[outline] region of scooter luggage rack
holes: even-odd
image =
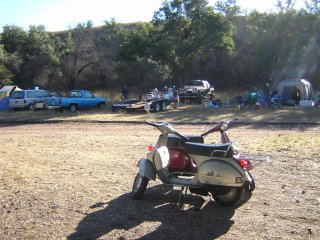
[[[234,158],[241,160],[246,160],[259,162],[270,161],[270,158],[272,158],[268,155],[260,155],[252,154],[242,153],[238,155]]]

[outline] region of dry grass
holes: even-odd
[[[146,146],[156,140],[158,132],[145,125],[127,124],[75,123],[68,124],[14,125],[0,125],[0,166],[0,239],[137,239],[236,239],[319,239],[320,233],[319,157],[320,129],[311,126],[291,127],[266,125],[257,127],[253,125],[245,126],[237,126],[230,130],[230,135],[247,151],[272,155],[272,161],[256,166],[252,173],[256,181],[257,189],[236,208],[222,208],[206,197],[201,197],[189,194],[185,197],[183,208],[179,210],[175,204],[178,198],[178,192],[156,182],[150,184],[143,198],[139,201],[133,201],[129,195],[136,170],[136,163],[146,152]],[[209,125],[176,125],[177,130],[185,134],[198,134],[207,130]],[[219,142],[217,135],[210,135],[205,142]]]
[[[320,108],[285,107],[277,109],[269,108],[267,107],[260,110],[256,110],[252,108],[242,109],[239,112],[232,107],[228,108],[216,108],[214,109],[206,108],[202,105],[180,104],[180,107],[176,110],[174,110],[170,107],[167,112],[152,113],[152,115],[157,121],[178,122],[199,122],[212,122],[234,118],[238,118],[239,122],[254,123],[263,123],[267,122],[280,123],[320,123],[319,112],[320,114]],[[103,111],[93,110],[82,110],[76,113],[72,113],[69,111],[64,111],[63,113],[54,111],[38,111],[36,112],[22,111],[0,112],[0,121],[42,121],[46,120],[83,121],[142,121],[150,119],[144,111],[131,114],[123,113],[115,113],[111,112],[111,103],[109,103],[107,109]]]
[[[103,97],[107,98],[109,102],[112,101],[110,102],[121,100],[121,89],[117,90],[119,91],[103,90],[97,90],[93,92],[96,96]]]
[[[319,176],[319,157],[320,132],[317,125],[306,125],[287,127],[280,125],[257,125],[253,123],[319,123],[319,108],[242,109],[238,112],[233,108],[210,109],[200,105],[182,104],[179,109],[151,114],[157,121],[178,122],[213,122],[238,117],[241,123],[251,123],[237,126],[230,131],[231,136],[246,150],[252,153],[262,153],[272,155],[272,161],[258,166],[252,171],[257,183],[257,189],[250,198],[236,209],[232,208],[221,208],[209,199],[191,195],[186,196],[183,209],[179,210],[175,205],[179,193],[156,183],[151,183],[142,201],[132,201],[129,195],[138,159],[145,154],[146,146],[155,142],[158,133],[143,125],[117,124],[105,124],[104,121],[143,121],[150,118],[144,113],[127,114],[123,113],[112,113],[109,108],[102,112],[95,110],[84,110],[77,113],[48,111],[36,111],[0,112],[0,121],[10,122],[17,125],[0,125],[0,165],[0,239],[138,239],[212,239],[218,237],[222,239],[233,239],[238,237],[250,239],[316,239],[320,237],[319,222],[320,213]],[[186,134],[198,134],[207,130],[209,125],[177,125],[177,129]],[[46,121],[48,120],[63,120],[65,124],[18,125],[22,121]],[[208,137],[207,142],[219,142],[218,135]]]

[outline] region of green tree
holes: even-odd
[[[12,79],[11,81],[12,75],[12,74],[8,69],[6,66],[8,63],[8,55],[5,50],[3,46],[3,45],[0,44],[0,87],[3,85],[8,85],[12,84]]]
[[[298,78],[305,77],[307,73],[307,64],[311,54],[310,49],[314,42],[312,26],[310,24],[310,16],[304,12],[298,12],[294,10],[290,11],[270,14],[253,11],[247,18],[246,31],[243,35],[242,48],[237,49],[237,56],[242,59],[237,61],[246,65],[239,66],[245,74],[242,81],[246,81],[246,85],[264,86],[266,82],[274,81],[275,86],[279,80],[291,78]]]
[[[3,46],[5,53],[4,55],[6,60],[4,61],[6,68],[12,75],[10,79],[16,84],[22,84],[22,71],[23,61],[22,57],[25,47],[27,37],[27,33],[20,27],[13,25],[7,25],[3,27],[3,31],[1,34],[1,42]]]
[[[3,31],[1,34],[1,41],[4,46],[4,49],[10,54],[18,53],[20,54],[24,51],[25,43],[27,39],[27,34],[23,29],[23,28],[13,25],[7,25],[3,27]]]
[[[237,1],[235,0],[228,0],[220,1],[220,0],[215,3],[215,9],[220,12],[224,14],[230,21],[234,20],[236,16],[238,16],[241,11],[241,10],[240,6],[237,5]]]
[[[154,58],[154,45],[155,29],[151,23],[141,23],[135,24],[134,28],[127,29],[122,25],[113,21],[111,22],[107,22],[106,24],[110,31],[105,40],[109,43],[113,43],[117,42],[119,44],[118,51],[116,55],[116,67],[115,69],[118,74],[120,80],[119,85],[127,85],[131,87],[139,86],[140,95],[150,87],[158,86],[162,82],[169,78],[170,71],[167,66]]]
[[[53,45],[52,44],[50,35],[45,30],[44,26],[30,26],[29,31],[25,32],[22,28],[15,26],[5,26],[1,35],[4,48],[8,53],[7,64],[8,70],[14,74],[13,82],[23,87],[32,87],[35,85],[45,88],[48,83],[48,75],[52,73],[52,68],[56,67],[59,62]]]
[[[65,53],[67,53],[64,57],[64,63],[62,66],[62,71],[65,77],[66,77],[68,89],[72,89],[77,88],[80,84],[80,78],[82,74],[89,70],[91,66],[99,65],[99,60],[96,55],[92,55],[92,59],[87,55],[89,55],[88,48],[91,31],[92,23],[91,21],[87,21],[87,23],[83,24],[79,23],[76,28],[70,30],[71,34],[66,36],[65,41],[64,49]]]
[[[160,56],[161,61],[167,63],[172,72],[173,78],[183,83],[193,74],[189,71],[193,65],[197,65],[201,62],[203,64],[213,57],[218,55],[222,52],[228,53],[232,52],[234,48],[233,33],[233,28],[229,21],[220,14],[214,13],[212,7],[208,6],[208,2],[204,0],[175,0],[171,1],[165,1],[160,9],[154,14],[153,22],[158,31],[158,35],[155,46],[159,46],[159,49],[163,52]]]
[[[57,55],[49,34],[45,30],[44,26],[30,26],[25,44],[25,48],[22,54],[22,57],[24,61],[23,70],[22,68],[23,73],[22,77],[25,83],[28,87],[36,85],[42,87],[46,87],[48,83],[49,76],[52,70],[57,67],[59,63],[59,59]]]
[[[308,10],[309,13],[313,14],[317,15],[315,14],[320,14],[320,0],[308,0],[310,1],[305,1],[305,5],[307,10]]]
[[[281,12],[285,12],[292,11],[296,2],[296,0],[277,0],[277,2],[276,6],[279,10]]]

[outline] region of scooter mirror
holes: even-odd
[[[151,109],[149,104],[147,102],[144,106],[144,110],[149,113],[150,113],[150,111]]]

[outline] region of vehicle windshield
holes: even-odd
[[[23,99],[24,97],[24,91],[15,91],[11,94],[10,98],[13,99]]]
[[[189,81],[189,83],[188,81],[186,85],[191,86],[203,86],[203,83],[200,81]]]
[[[81,92],[79,91],[71,91],[70,93],[70,97],[81,97]]]

